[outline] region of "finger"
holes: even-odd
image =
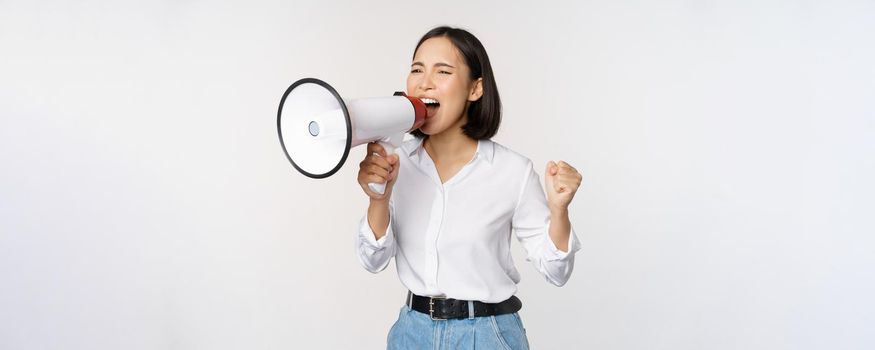
[[[556,167],[556,163],[552,161],[548,161],[545,171],[546,174],[551,176],[556,174],[557,169]]]
[[[573,176],[577,174],[579,174],[575,169],[571,168],[559,168],[558,172],[556,173],[563,175]]]
[[[367,169],[368,174],[372,174],[381,176],[385,178],[389,178],[389,175],[391,171],[390,169],[385,169],[377,165],[373,164]]]
[[[373,164],[381,167],[387,170],[391,170],[392,166],[389,162],[387,158],[384,158],[380,156],[375,155],[371,155],[364,161],[368,164]]]
[[[400,167],[399,166],[395,166],[392,170],[389,175],[389,181],[390,181],[394,180],[397,176],[399,172]]]
[[[573,179],[567,182],[566,183],[566,189],[571,192],[575,192],[580,188],[581,182],[581,181],[577,179]]]
[[[373,154],[375,153],[385,157],[386,155],[385,149],[379,143],[375,142],[372,142],[368,144],[368,154]]]
[[[565,192],[576,192],[579,187],[579,183],[578,183],[571,181],[567,181],[562,184]]]
[[[553,181],[553,188],[555,192],[561,193],[564,185],[563,178],[559,175],[557,174]]]
[[[578,170],[569,164],[563,161],[560,161],[558,165],[560,169],[567,169],[571,170],[576,171]]]
[[[579,178],[579,174],[573,171],[567,170],[561,170],[557,175],[557,181],[566,186],[566,188],[575,183],[579,182],[580,176]]]
[[[386,152],[384,148],[379,143],[375,142],[372,142],[368,144],[367,149],[369,155],[375,153],[376,153],[384,157],[386,157]]]
[[[399,161],[399,159],[398,155],[393,153],[394,154],[391,154],[385,158],[389,164],[394,165]]]
[[[367,183],[374,183],[385,184],[387,181],[386,177],[375,174],[371,174],[367,176],[366,175],[366,179]]]

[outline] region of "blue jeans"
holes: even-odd
[[[387,349],[427,349],[431,350],[452,349],[499,349],[516,350],[520,349],[529,350],[528,342],[523,325],[518,313],[462,319],[444,320],[432,320],[430,316],[411,309],[407,304],[401,308],[398,319],[389,331]]]

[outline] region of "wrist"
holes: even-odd
[[[389,197],[387,196],[382,197],[384,198],[377,199],[373,198],[369,198],[369,205],[373,207],[388,207],[389,201]]]
[[[548,205],[549,210],[551,214],[551,216],[567,216],[568,214],[568,206],[564,205],[555,206],[551,205]]]

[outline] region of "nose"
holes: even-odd
[[[422,77],[418,83],[417,87],[419,90],[426,91],[434,89],[434,85],[432,79],[432,74],[430,73],[426,73],[428,74],[423,74]]]

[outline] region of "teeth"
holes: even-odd
[[[434,99],[428,98],[422,98],[420,99],[423,103],[427,104],[434,105],[439,105],[438,101]]]

